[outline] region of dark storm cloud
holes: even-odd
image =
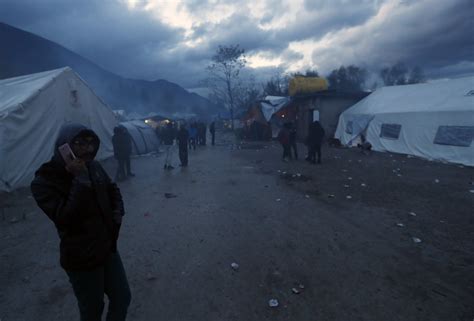
[[[200,19],[192,20],[192,29],[173,27],[160,20],[154,10],[146,11],[143,7],[147,1],[138,1],[134,10],[129,10],[124,1],[102,0],[0,0],[0,21],[13,25],[52,40],[90,59],[105,68],[122,76],[152,80],[162,78],[190,87],[196,86],[206,75],[205,70],[218,45],[239,44],[250,56],[256,54],[269,59],[278,58],[282,65],[255,69],[257,78],[265,77],[282,69],[292,69],[296,64],[303,69],[317,67],[324,73],[345,64],[359,64],[375,71],[387,65],[402,61],[410,65],[420,65],[431,75],[440,77],[474,73],[474,42],[472,38],[474,15],[474,6],[472,0],[425,0],[411,1],[389,0],[363,0],[357,1],[341,0],[303,0],[295,12],[295,4],[299,1],[269,0],[264,2],[229,0],[212,1],[190,0],[178,5],[178,10],[183,10]],[[309,42],[309,52],[301,51],[294,43]],[[162,2],[155,1],[155,10],[161,10]],[[389,11],[382,18],[380,13],[388,7]],[[313,58],[303,65],[298,63]]]

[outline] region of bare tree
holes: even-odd
[[[212,58],[212,62],[207,68],[209,76],[208,81],[208,86],[216,97],[218,97],[225,102],[229,109],[231,117],[231,126],[234,130],[234,110],[236,106],[236,92],[239,86],[239,77],[241,70],[245,67],[246,63],[245,55],[244,54],[245,50],[239,47],[239,45],[231,45],[229,46],[219,46],[215,54]]]
[[[417,66],[414,67],[410,70],[403,62],[399,62],[392,66],[384,68],[380,71],[380,75],[383,81],[386,86],[401,85],[420,83],[425,81],[424,73],[421,67]]]
[[[358,67],[354,65],[347,66],[349,67],[342,66],[338,69],[333,70],[327,78],[331,89],[345,91],[359,91],[363,89],[367,76],[367,71],[363,68]]]
[[[263,93],[266,97],[267,95],[274,96],[284,96],[288,95],[288,87],[290,76],[286,75],[282,75],[281,73],[278,73],[269,80],[262,86],[263,88]]]

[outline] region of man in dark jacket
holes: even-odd
[[[91,130],[79,124],[70,123],[62,127],[56,141],[54,157],[38,169],[31,185],[33,195],[38,205],[54,223],[60,237],[60,263],[67,273],[79,306],[81,321],[100,321],[104,306],[104,293],[109,297],[107,320],[121,321],[125,320],[131,297],[129,286],[122,262],[117,249],[117,243],[124,210],[121,194],[116,184],[112,183],[102,166],[94,159],[100,144],[98,136]],[[65,143],[69,144],[76,158],[66,164],[57,148]]]
[[[214,121],[210,123],[209,129],[212,139],[212,145],[215,145],[215,131],[216,133],[215,127],[215,123]]]
[[[179,156],[182,168],[188,166],[188,147],[189,133],[187,129],[185,124],[183,122],[180,127],[177,138],[178,142],[179,150]]]
[[[325,132],[321,125],[319,121],[315,121],[310,125],[309,132],[307,139],[308,153],[306,160],[314,164],[316,163],[316,153],[318,153],[318,159],[317,161],[319,165],[321,162],[321,147],[323,139],[325,135]]]
[[[168,123],[166,127],[162,130],[161,136],[165,149],[165,160],[164,169],[167,170],[173,169],[175,168],[171,165],[171,161],[173,154],[173,147],[175,136],[175,129],[174,129],[172,124]]]
[[[121,126],[114,127],[114,137],[113,135],[112,140],[114,151],[114,156],[118,162],[118,166],[116,175],[115,180],[120,182],[128,177],[136,176],[131,171],[130,158],[132,150],[132,140],[130,135],[125,127]]]

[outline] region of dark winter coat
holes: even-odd
[[[172,145],[176,135],[175,133],[175,129],[171,126],[168,126],[163,129],[162,130],[161,135],[161,139],[164,145]]]
[[[189,133],[187,129],[183,127],[178,131],[178,137],[177,135],[178,142],[180,147],[187,147],[189,138]]]
[[[108,175],[98,162],[93,161],[88,164],[89,178],[75,177],[65,169],[65,165],[58,151],[58,147],[67,142],[71,143],[75,137],[86,132],[97,137],[94,132],[81,125],[75,124],[68,124],[62,128],[55,146],[55,153],[52,159],[39,168],[31,185],[33,195],[38,205],[43,211],[54,223],[60,237],[60,258],[61,266],[66,270],[88,270],[103,265],[110,253],[115,252],[122,218],[124,211],[121,194],[116,184],[112,183]]]
[[[127,159],[130,157],[132,150],[132,140],[130,135],[127,130],[123,127],[117,127],[114,131],[114,137],[113,135],[112,140],[114,151],[114,157],[119,160],[123,159]]]
[[[312,146],[320,146],[322,143],[323,139],[325,135],[325,131],[324,130],[318,121],[316,121],[310,124],[309,133],[307,139],[307,145],[311,147]]]
[[[210,125],[209,130],[211,134],[215,134],[215,124],[213,121]]]
[[[281,145],[289,145],[290,141],[290,134],[288,129],[284,127],[279,132],[278,137],[278,141],[279,141]]]

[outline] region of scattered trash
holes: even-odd
[[[352,199],[352,196],[348,195],[347,194],[346,199]]]
[[[231,264],[231,268],[236,271],[239,269],[239,264],[238,264],[234,262],[234,263]]]
[[[409,215],[413,216],[417,216],[418,215],[414,212],[409,212]]]
[[[364,183],[361,183],[362,188],[363,187],[364,187],[368,186]]]
[[[349,177],[346,179],[351,180],[352,180],[352,177]]]
[[[297,288],[293,288],[291,289],[294,294],[300,294],[300,292]]]
[[[396,225],[400,227],[404,227],[405,225],[402,223],[397,223]]]
[[[163,195],[167,198],[176,198],[177,196],[177,195],[170,193],[166,193]]]
[[[299,173],[296,174],[297,177],[301,177],[301,174]]]
[[[421,243],[422,242],[421,239],[417,238],[418,237],[414,237],[412,238],[415,243]]]
[[[280,202],[282,200],[279,198],[275,200],[278,202]]]
[[[346,187],[344,188],[349,188],[351,186],[346,184],[342,186]]]
[[[278,173],[281,173],[281,170],[277,170]]]
[[[282,173],[283,175],[287,175],[285,174],[288,172],[284,171]]]
[[[397,174],[397,177],[402,177],[402,174]]]
[[[474,193],[474,189],[469,191],[470,193]]]
[[[270,299],[268,303],[270,307],[275,308],[279,306],[279,303],[277,299]]]
[[[310,197],[310,196],[306,194],[305,197],[305,198],[309,199]]]
[[[346,169],[342,169],[342,172],[348,172],[348,170]]]
[[[445,221],[444,220],[440,220],[440,223],[445,223]]]
[[[434,181],[435,183],[439,183],[440,182],[439,179],[435,179]]]
[[[302,284],[300,284],[297,286],[301,289],[304,289],[306,287]]]
[[[335,198],[335,195],[332,194],[328,194],[328,198]]]

